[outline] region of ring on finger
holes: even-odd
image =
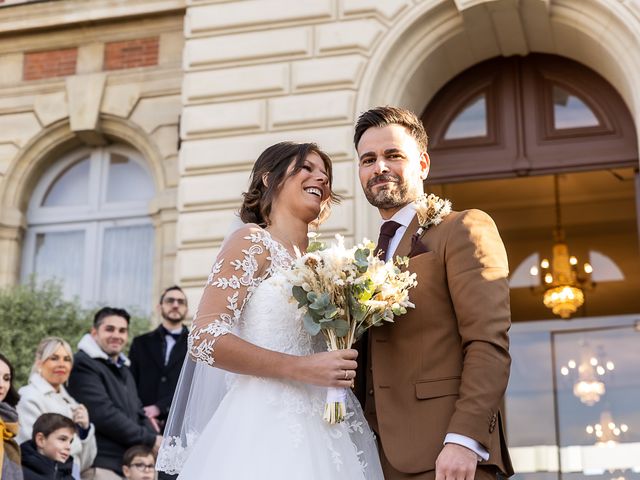
[[[347,380],[349,379],[348,372],[348,370],[343,371],[345,372],[345,375],[344,379]]]

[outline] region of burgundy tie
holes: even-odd
[[[375,251],[374,252],[375,255],[380,255],[381,260],[385,260],[387,251],[391,240],[395,234],[397,230],[401,225],[400,223],[393,221],[387,221],[382,224],[380,229],[380,233]]]

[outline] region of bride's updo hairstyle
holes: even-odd
[[[293,176],[301,170],[307,156],[311,153],[315,153],[322,159],[328,177],[330,192],[329,199],[323,203],[318,219],[319,224],[330,214],[330,203],[335,203],[339,202],[339,196],[331,190],[332,182],[332,165],[329,156],[314,143],[281,142],[267,148],[257,159],[252,170],[249,190],[243,194],[244,199],[240,211],[240,218],[245,223],[254,223],[262,227],[268,226],[272,204],[282,184],[289,176]],[[287,170],[294,161],[292,169],[287,176]]]

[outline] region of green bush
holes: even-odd
[[[34,358],[35,350],[39,342],[46,336],[58,336],[67,340],[75,352],[77,348],[77,343],[84,334],[90,331],[95,310],[83,309],[78,302],[64,299],[61,288],[57,283],[51,281],[42,283],[33,280],[28,283],[16,285],[0,289],[0,350],[14,365],[16,374],[15,385],[19,387],[26,384]],[[139,316],[132,316],[130,327],[129,342],[137,335],[150,329],[149,319]]]

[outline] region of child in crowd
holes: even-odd
[[[70,418],[56,413],[46,413],[38,417],[33,426],[32,439],[21,444],[23,473],[24,473],[24,480],[74,480],[78,478],[73,475],[73,458],[70,454],[70,449],[76,430],[76,426]]]
[[[145,445],[137,445],[130,448],[124,453],[123,460],[123,464],[122,468],[124,475],[127,480],[155,480],[155,464],[156,458],[152,448]]]

